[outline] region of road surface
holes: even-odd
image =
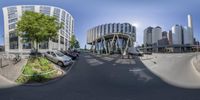
[[[0,88],[0,99],[3,100],[200,100],[200,89],[188,89],[180,88],[170,85],[154,74],[138,59],[134,60],[120,59],[120,56],[104,57],[98,57],[91,55],[87,53],[83,53],[80,57],[79,61],[75,64],[66,76],[57,82],[42,86],[35,86],[31,87],[25,86],[18,86],[7,88]]]

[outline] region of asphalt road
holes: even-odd
[[[147,67],[138,59],[134,60],[121,60],[120,57],[97,57],[92,55],[86,54],[82,54],[79,60],[72,68],[66,76],[57,82],[42,86],[28,87],[30,86],[20,86],[8,88],[0,88],[0,100],[200,100],[200,89],[186,89],[175,87],[163,81],[158,77],[149,71]]]

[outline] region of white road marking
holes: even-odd
[[[129,71],[136,72],[145,70],[145,68],[142,68],[138,69],[129,69]]]

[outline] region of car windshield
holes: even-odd
[[[58,51],[54,52],[60,57],[64,56],[64,54]]]

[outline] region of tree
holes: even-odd
[[[80,48],[80,45],[78,40],[76,40],[75,47],[76,48]]]
[[[73,49],[75,47],[76,43],[76,39],[75,35],[72,35],[69,42],[70,42],[70,48]]]
[[[36,53],[37,55],[38,48],[38,44],[42,42],[57,38],[57,32],[63,27],[63,23],[58,23],[56,22],[56,18],[51,16],[45,15],[43,14],[30,11],[25,11],[22,16],[20,21],[17,22],[17,26],[16,30],[19,36],[28,41],[24,41],[26,42],[29,41],[32,42],[32,49],[35,48],[34,46],[36,43]]]

